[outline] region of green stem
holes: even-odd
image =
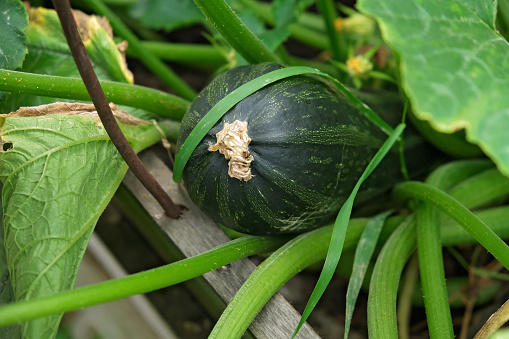
[[[394,194],[398,197],[409,199],[414,198],[432,204],[457,222],[468,232],[476,238],[478,242],[484,246],[504,267],[509,268],[509,247],[489,228],[476,216],[463,205],[455,199],[438,189],[427,184],[419,182],[407,182],[399,185],[394,189]]]
[[[385,244],[378,258],[373,272],[369,291],[368,308],[368,329],[371,338],[398,338],[396,306],[398,287],[401,274],[407,260],[415,247],[416,238],[415,229],[416,220],[412,214],[394,231]],[[447,189],[453,185],[491,166],[488,161],[468,160],[450,163],[442,166],[433,172],[428,179],[436,185]]]
[[[398,228],[391,236],[382,248],[375,265],[371,279],[368,298],[368,329],[370,338],[382,338],[387,339],[398,338],[397,320],[396,313],[396,304],[399,281],[404,267],[415,247],[415,219],[410,215]]]
[[[144,109],[160,116],[175,120],[181,120],[190,102],[167,93],[146,87],[117,82],[107,81],[100,81],[102,87],[109,102]],[[81,79],[64,77],[43,75],[21,72],[0,69],[0,90],[15,93],[20,93],[67,99],[90,101],[90,97]]]
[[[443,264],[442,249],[440,239],[440,235],[438,211],[427,203],[421,203],[417,211],[417,242],[420,272],[422,284],[422,290],[425,302],[425,308],[430,338],[454,338],[454,333],[452,325],[452,319],[449,306],[447,289]]]
[[[130,47],[134,49],[139,57],[151,71],[184,98],[188,100],[193,100],[196,95],[195,91],[183,81],[165,64],[159,59],[152,54],[145,48],[143,46],[138,39],[120,19],[116,14],[112,11],[100,0],[86,0],[85,2],[98,14],[107,17],[114,31],[120,36],[128,41]]]
[[[461,197],[462,204],[469,208],[477,207],[479,201],[488,202],[495,197],[502,197],[509,194],[509,179],[503,175],[495,168],[491,168],[469,178],[456,187],[451,188],[448,192],[450,195],[456,198]],[[471,193],[475,191],[475,195]]]
[[[307,13],[303,13],[297,24],[289,25],[290,35],[297,40],[304,43],[309,46],[322,50],[327,50],[330,46],[326,35],[314,29],[311,29],[305,26],[311,26],[315,27],[320,25],[322,22],[320,16]],[[271,5],[252,0],[239,0],[240,4],[248,8],[270,25],[275,27],[275,22],[271,10]]]
[[[235,297],[230,303],[210,334],[209,339],[216,338],[240,338],[255,317],[270,298],[287,280],[309,265],[325,258],[326,252],[326,240],[330,238],[331,228],[323,228],[316,231],[302,235],[291,241],[275,252],[268,258],[255,270],[237,293]]]
[[[141,43],[143,47],[148,50],[154,55],[159,58],[168,61],[189,64],[194,64],[202,68],[215,69],[226,63],[227,61],[219,51],[219,50],[210,45],[188,44],[151,41],[145,41]],[[129,56],[138,56],[137,52],[131,47],[129,45],[125,53]]]
[[[501,273],[493,271],[489,269],[484,269],[472,266],[472,264],[467,262],[459,252],[454,247],[450,246],[447,249],[454,257],[459,263],[468,273],[470,269],[473,274],[478,276],[485,277],[495,280],[509,281],[509,275],[505,273]],[[491,229],[493,229],[492,224],[489,224]],[[498,232],[495,233],[500,236]],[[484,218],[482,220],[486,222]]]
[[[417,212],[417,242],[420,272],[422,284],[422,290],[424,298],[429,334],[431,338],[453,338],[454,336],[444,269],[443,264],[440,225],[440,217],[437,209],[428,203],[424,202],[420,202]],[[451,185],[451,173],[449,172],[450,166],[458,166],[456,165],[444,166],[428,177],[426,183],[439,189],[449,189]],[[465,163],[478,164],[471,167],[471,171],[463,171],[462,176],[470,175],[472,170],[477,171],[477,166],[483,167],[490,165],[484,162],[479,162],[473,161]],[[461,187],[469,187],[468,183],[471,177],[461,182]],[[486,182],[486,178],[482,176],[483,181]]]
[[[92,285],[42,298],[15,303],[0,307],[0,327],[22,322],[44,316],[70,311],[156,290],[194,278],[239,259],[262,252],[272,251],[280,247],[289,238],[281,237],[256,237],[250,236],[237,239],[199,255],[171,264],[118,279]]]
[[[324,20],[327,34],[331,51],[333,55],[333,59],[338,60],[343,60],[339,42],[338,35],[335,29],[335,22],[337,15],[334,2],[330,0],[319,0],[318,4]]]
[[[509,227],[507,227],[507,220],[509,220],[509,206],[502,206],[483,210],[476,212],[476,215],[488,225],[497,235],[503,239],[509,239]],[[471,244],[476,243],[476,239],[454,221],[450,219],[442,222],[441,231],[441,241],[443,246],[452,246],[462,244]]]
[[[186,258],[181,251],[154,220],[136,198],[131,191],[123,185],[120,185],[114,197],[113,202],[131,222],[136,229],[149,244],[158,255],[167,263],[172,263]],[[221,298],[206,281],[203,277],[199,277],[185,281],[184,285],[215,320],[219,319],[226,306],[225,302]]]
[[[194,1],[214,27],[229,44],[233,48],[250,63],[273,62],[280,62],[278,57],[253,33],[249,30],[233,11],[229,5],[223,0],[196,0]]]
[[[268,258],[255,270],[237,293],[235,297],[230,303],[210,334],[209,338],[240,338],[254,318],[274,293],[292,277],[306,267],[321,260],[325,259],[333,228],[331,225],[302,235],[290,241],[275,252]],[[356,243],[366,224],[365,220],[358,222],[351,220],[344,243],[344,249],[352,248]]]
[[[416,289],[419,271],[418,259],[417,256],[412,256],[408,264],[402,279],[402,286],[397,307],[397,319],[399,328],[398,329],[399,339],[409,339],[410,335],[410,322],[412,311],[412,306],[413,296]]]

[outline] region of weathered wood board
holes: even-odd
[[[207,216],[194,205],[183,188],[171,179],[172,174],[168,167],[153,153],[149,151],[141,154],[141,158],[145,165],[176,203],[184,205],[190,209],[182,218],[175,220],[166,217],[162,209],[154,199],[129,171],[123,182],[131,191],[152,217],[157,224],[164,230],[185,256],[190,257],[201,253],[229,241],[227,235]],[[294,330],[300,319],[300,314],[278,293],[268,302],[250,326],[251,331],[258,339],[280,339],[291,338]],[[254,269],[255,265],[248,259],[242,259],[232,263],[226,270],[216,270],[208,273],[203,276],[222,299],[227,303],[233,298],[236,292]],[[305,324],[300,331],[297,338],[304,339],[320,338],[309,325]]]

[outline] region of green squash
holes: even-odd
[[[334,85],[318,77],[307,75],[301,75],[284,79],[267,86],[244,99],[223,116],[196,148],[183,171],[184,184],[192,200],[217,222],[242,233],[262,235],[300,232],[319,227],[332,221],[347,198],[367,165],[386,138],[382,132],[358,111]],[[177,146],[177,152],[194,127],[217,102],[233,90],[252,79],[283,66],[273,63],[237,67],[217,76],[194,100],[183,118]]]

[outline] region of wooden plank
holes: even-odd
[[[141,154],[141,159],[150,171],[177,204],[181,204],[189,208],[183,217],[177,220],[173,220],[165,216],[163,211],[156,201],[130,172],[126,175],[124,182],[160,227],[164,230],[186,257],[193,256],[218,246],[230,240],[224,232],[207,216],[194,205],[181,185],[174,183],[172,179],[172,174],[168,167],[152,152],[148,151]],[[259,339],[273,339],[290,338],[300,318],[300,314],[278,293],[272,297],[252,323],[250,327],[251,332]],[[249,259],[242,259],[232,263],[227,269],[220,269],[208,273],[203,276],[222,299],[227,303],[232,299],[237,291],[256,267]],[[316,332],[306,323],[300,331],[297,338],[304,339],[320,338]]]

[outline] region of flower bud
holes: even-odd
[[[336,19],[335,24],[335,28],[337,32],[352,33],[364,36],[368,36],[374,33],[375,23],[372,18],[366,16],[359,13],[356,13],[346,18],[340,18]]]
[[[346,62],[349,74],[353,77],[360,77],[358,78],[365,76],[373,69],[373,65],[372,62],[361,55],[348,59]]]

